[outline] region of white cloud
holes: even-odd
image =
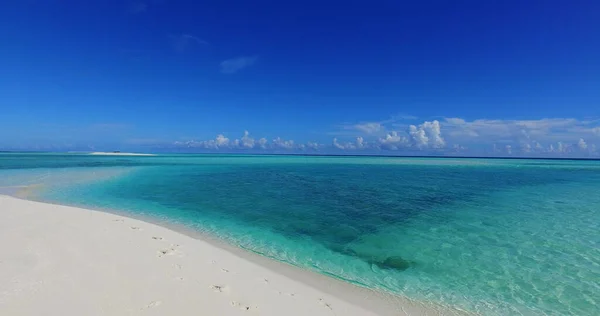
[[[432,121],[426,121],[422,124],[418,126],[412,125],[409,126],[409,134],[411,138],[413,145],[414,146],[420,149],[431,148],[442,148],[445,146],[445,142],[441,135],[441,126],[438,120]]]
[[[394,130],[389,131],[383,136],[373,139],[374,134],[385,130],[382,124],[373,122],[350,125],[343,128],[361,131],[367,134],[365,137],[361,136],[356,137],[354,142],[342,142],[335,138],[333,140],[332,147],[339,149],[347,150],[362,149],[368,149],[377,150],[381,149],[388,150],[413,149],[425,150],[426,149],[437,149],[442,148],[446,145],[441,133],[441,126],[438,120],[426,121],[417,126],[413,125],[406,126],[406,132],[402,132]],[[366,136],[370,136],[372,140],[368,141]]]
[[[407,121],[412,121],[417,120],[417,117],[408,115],[394,115],[388,119],[377,121],[364,121],[357,123],[346,123],[337,126],[339,130],[327,133],[336,137],[344,136],[349,137],[367,136],[382,137],[392,131],[408,129]]]
[[[254,139],[246,130],[240,139],[230,139],[221,134],[214,139],[205,141],[192,141],[177,145],[209,149],[224,149],[242,150],[246,149],[261,150],[328,150],[334,149],[347,151],[362,150],[366,152],[376,152],[380,150],[413,152],[417,151],[434,152],[438,154],[459,152],[469,155],[484,155],[491,154],[489,146],[494,145],[494,155],[555,156],[573,157],[584,155],[598,155],[596,149],[600,143],[596,133],[600,128],[600,120],[552,119],[528,120],[492,120],[482,119],[469,121],[461,118],[448,118],[439,120],[424,121],[420,124],[397,124],[384,121],[342,125],[342,129],[354,133],[345,135],[351,139],[337,135],[329,145],[323,145],[315,142],[301,143],[277,137],[268,142],[266,138]]]
[[[463,152],[467,150],[467,148],[459,144],[454,144],[452,147],[452,151],[456,153],[458,153]]]
[[[452,152],[461,147],[468,148],[470,153],[479,154],[485,154],[484,147],[494,143],[499,145],[497,154],[507,154],[507,145],[510,145],[510,154],[564,156],[591,152],[592,145],[600,140],[600,120],[580,120],[572,118],[547,118],[535,120],[516,120],[482,119],[469,120],[458,117],[451,117],[438,120],[425,121],[420,124],[407,124],[405,120],[395,119],[384,121],[342,125],[340,133],[335,134],[337,138],[333,144],[334,148],[352,149],[419,150],[426,151],[435,150],[439,152]],[[362,138],[360,146],[355,141],[343,142],[338,138],[342,136],[350,136]]]
[[[564,154],[570,151],[571,146],[560,141],[555,144],[557,145],[551,144],[550,144],[548,148],[548,152],[553,153]]]
[[[383,127],[381,123],[377,122],[369,122],[367,123],[362,123],[353,125],[352,128],[358,131],[363,132],[367,134],[373,134],[379,132],[383,130]]]
[[[185,142],[175,142],[175,146],[182,146],[193,148],[217,149],[224,148],[229,148],[229,139],[220,133],[215,139],[208,140],[202,141],[197,141],[193,140]]]
[[[545,143],[561,141],[575,142],[580,138],[586,135],[593,135],[596,131],[600,132],[599,122],[591,120],[579,120],[571,118],[548,118],[536,120],[498,120],[480,119],[469,121],[457,118],[447,118],[441,123],[444,129],[451,137],[453,141],[470,142],[474,143],[507,141],[518,142],[528,141],[532,138]]]
[[[570,148],[570,146],[562,142],[558,142],[556,147],[558,152],[561,153],[566,153]]]
[[[243,136],[239,139],[235,139],[231,140],[222,134],[217,135],[215,139],[200,141],[175,142],[174,145],[178,147],[184,147],[216,150],[221,149],[258,149],[281,148],[294,148],[294,140],[289,140],[285,141],[278,137],[269,144],[266,138],[261,138],[257,140],[250,136],[249,131],[244,131]]]
[[[219,147],[225,147],[229,145],[229,139],[223,135],[221,134],[219,134],[216,138],[216,145]]]
[[[356,147],[359,149],[365,148],[366,146],[366,144],[363,138],[364,137],[357,137],[356,142]]]
[[[322,146],[321,144],[314,142],[310,142],[310,141],[305,144],[305,148],[309,149],[316,150],[320,149]]]
[[[323,145],[316,142],[310,142],[310,141],[304,144],[298,144],[295,148],[303,151],[309,150],[314,151],[320,150],[323,146]]]
[[[413,143],[413,145],[420,149],[427,147],[429,140],[429,139],[426,135],[425,130],[422,128],[418,128],[414,125],[410,125],[409,128],[409,134]]]
[[[221,72],[225,74],[232,74],[238,72],[238,71],[251,66],[257,61],[258,57],[256,56],[244,56],[235,58],[225,60],[220,64]]]
[[[446,145],[444,140],[441,135],[441,126],[439,122],[440,121],[435,120],[431,122],[424,122],[423,126],[427,133],[430,139],[430,146],[434,148],[442,148]]]
[[[446,118],[445,121],[451,124],[459,125],[466,124],[466,121],[464,119],[458,118]]]
[[[600,120],[579,120],[572,118],[548,118],[536,120],[493,120],[481,119],[469,121],[457,118],[448,118],[443,120],[441,124],[448,141],[452,143],[458,142],[473,145],[479,145],[487,143],[501,143],[503,147],[507,144],[511,145],[514,153],[514,148],[518,148],[523,155],[529,154],[559,156],[576,156],[585,153],[592,153],[591,149],[593,144],[589,144],[585,139],[596,143],[600,134]]]
[[[261,149],[266,149],[267,147],[267,142],[268,142],[266,138],[263,138],[259,139],[257,143],[257,147]]]
[[[577,147],[581,150],[586,150],[588,147],[587,143],[585,142],[583,138],[580,138],[577,144]]]
[[[397,150],[408,146],[408,141],[406,137],[400,135],[395,131],[391,131],[383,138],[379,138],[378,143],[379,141],[379,146],[383,149],[393,150]]]
[[[198,141],[194,140],[188,141],[179,141],[172,143],[173,146],[183,148],[190,148],[210,150],[232,150],[236,151],[251,150],[319,150],[324,146],[316,142],[298,143],[291,139],[287,140],[280,137],[276,137],[270,142],[265,138],[256,139],[252,137],[248,131],[245,131],[242,137],[238,139],[231,139],[222,134],[217,135],[215,139]]]
[[[357,137],[359,138],[356,138],[355,142],[339,142],[337,138],[334,138],[332,143],[333,147],[338,149],[345,150],[350,150],[361,149],[365,147],[364,139],[361,137]]]
[[[545,147],[539,142],[535,141],[526,141],[519,143],[520,151],[523,155],[527,155],[531,154],[538,155],[563,156],[577,156],[583,154],[592,154],[595,152],[596,144],[588,144],[582,137],[575,142],[569,142],[561,141],[550,143]]]
[[[366,142],[363,137],[358,137],[352,142],[341,142],[336,138],[333,139],[332,146],[337,149],[346,150],[351,150],[372,149],[378,149],[379,147],[377,144],[373,143]]]
[[[351,143],[342,143],[338,142],[337,138],[334,138],[332,144],[335,148],[344,150],[347,149],[355,149],[353,148],[349,148],[352,146]]]
[[[281,139],[279,136],[272,141],[273,148],[286,149],[294,149],[295,147],[295,145],[293,140],[287,140]]]
[[[247,148],[254,148],[255,146],[255,140],[249,136],[249,132],[248,131],[244,131],[244,135],[241,139],[241,143],[242,147]]]

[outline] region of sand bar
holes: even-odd
[[[377,301],[366,304],[359,299],[354,301],[336,295],[340,288],[331,287],[326,291],[289,277],[254,260],[249,260],[209,243],[154,224],[114,214],[72,207],[29,201],[0,195],[0,241],[3,250],[0,254],[0,315],[270,315],[438,315],[447,313],[415,306],[401,306],[397,309],[373,308]]]

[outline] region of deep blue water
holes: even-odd
[[[361,157],[325,157],[181,155],[148,157],[105,157],[82,155],[36,154],[0,154],[0,186],[30,185],[28,191],[31,198],[144,215],[185,225],[263,255],[345,280],[366,287],[399,294],[414,299],[456,306],[486,315],[596,315],[600,312],[600,161],[515,160]]]

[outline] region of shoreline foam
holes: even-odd
[[[425,307],[411,301],[383,304],[389,297],[306,271],[249,253],[240,257],[240,252],[197,238],[148,222],[111,213],[18,199],[14,197],[0,196],[0,232],[4,250],[0,256],[3,267],[0,272],[0,314],[26,314],[55,313],[79,315],[124,314],[198,314],[234,315],[242,312],[263,315],[341,315],[446,315],[448,311]]]

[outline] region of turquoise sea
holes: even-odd
[[[253,252],[369,288],[401,295],[411,299],[452,306],[483,315],[600,315],[600,161],[430,158],[203,155],[117,156],[94,156],[82,154],[30,154],[0,153],[0,194],[26,194],[31,199],[124,212],[187,226]]]

